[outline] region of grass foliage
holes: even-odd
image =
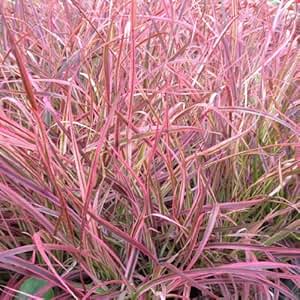
[[[33,299],[41,299],[45,294],[54,299],[299,299],[300,277],[300,200],[300,178],[299,5],[294,1],[252,1],[222,0],[140,1],[17,0],[1,1],[0,48],[0,275],[1,300],[15,299],[16,295],[27,298],[24,284],[36,279]]]

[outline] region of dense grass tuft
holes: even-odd
[[[0,275],[1,300],[16,299],[34,293],[35,299],[242,299],[299,299],[300,260],[300,176],[299,5],[294,1],[239,1],[235,0],[173,1],[52,1],[16,0],[1,2],[0,47]]]

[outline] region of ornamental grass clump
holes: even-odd
[[[295,1],[215,1],[211,0],[197,1],[86,1],[68,0],[58,1],[17,0],[0,2],[0,279],[1,299],[300,299],[300,200],[300,171],[299,6]]]

